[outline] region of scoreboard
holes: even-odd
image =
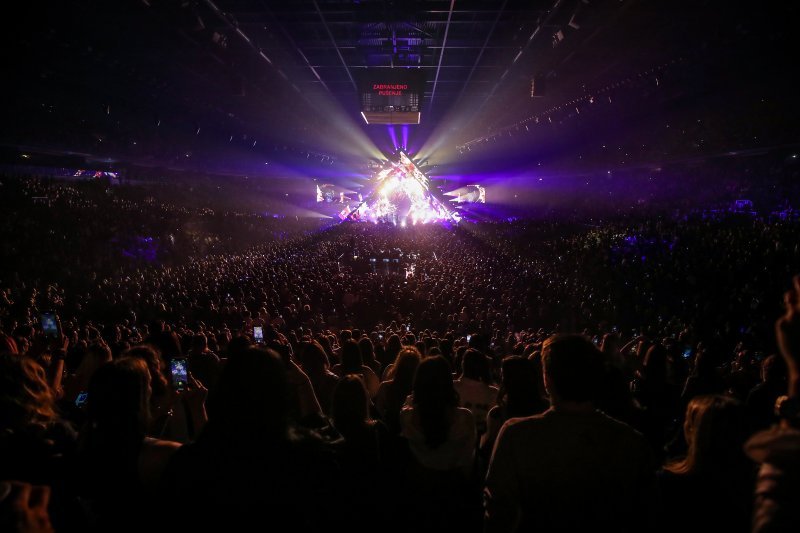
[[[398,68],[394,69],[367,69],[361,73],[358,84],[360,96],[361,114],[367,124],[419,124],[421,117],[421,103],[424,87],[424,78],[422,73],[419,69]]]

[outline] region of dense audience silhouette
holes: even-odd
[[[143,200],[101,184],[3,177],[0,284],[0,422],[0,518],[3,531],[144,530],[155,527],[243,529],[259,525],[304,531],[347,530],[584,531],[593,527],[621,531],[793,531],[800,527],[796,504],[799,477],[800,277],[779,304],[793,273],[800,271],[800,224],[791,218],[767,219],[742,214],[697,212],[649,219],[626,213],[586,225],[578,219],[473,223],[408,227],[268,217],[189,207],[152,187]],[[397,269],[362,268],[358,258],[397,258]],[[57,331],[42,327],[47,313],[57,316]]]

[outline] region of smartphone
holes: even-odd
[[[58,330],[57,317],[54,311],[43,311],[40,316],[40,322],[43,332],[47,338],[58,338]]]
[[[467,342],[470,342],[471,338],[471,335],[468,334],[466,337]]]
[[[263,327],[261,326],[254,326],[253,329],[253,337],[255,342],[258,343],[263,343],[264,339],[263,334]]]
[[[77,396],[75,400],[75,405],[78,407],[83,407],[86,403],[88,399],[88,392],[80,392]]]
[[[755,361],[760,362],[764,360],[764,352],[759,351],[755,351],[757,352],[754,352],[753,357]]]
[[[682,354],[684,359],[688,359],[692,357],[693,350],[691,346],[686,346],[684,349]]]
[[[406,331],[409,332],[410,332],[410,326],[406,326]]]
[[[379,334],[378,337],[381,341],[383,338],[383,334]]]
[[[173,387],[178,391],[182,391],[186,389],[188,382],[187,360],[180,358],[175,358],[170,361],[170,368]]]

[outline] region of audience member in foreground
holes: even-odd
[[[786,314],[776,322],[776,336],[779,349],[788,369],[788,394],[776,402],[776,410],[781,418],[780,424],[753,436],[747,444],[746,450],[751,459],[761,464],[756,485],[753,519],[753,533],[765,533],[797,531],[800,527],[800,506],[797,499],[800,494],[800,275],[793,279],[794,288],[785,294]]]
[[[500,431],[490,463],[486,483],[486,505],[485,528],[486,532],[523,531],[602,531],[635,532],[653,530],[655,466],[645,439],[632,428],[597,411],[591,403],[593,384],[601,363],[601,355],[588,339],[577,336],[555,336],[546,341],[543,347],[544,380],[552,406],[542,414],[508,421]]]
[[[89,385],[88,422],[81,457],[83,495],[93,510],[90,525],[100,530],[125,528],[132,530],[147,528],[158,508],[153,493],[171,457],[180,446],[177,442],[154,439],[146,436],[150,414],[150,378],[145,361],[136,357],[124,357],[100,367],[95,373]]]
[[[510,419],[530,416],[541,413],[547,409],[547,402],[540,396],[537,382],[542,379],[534,361],[520,356],[510,356],[503,359],[501,370],[502,378],[498,401],[498,405],[492,408],[487,415],[487,433],[481,437],[481,450],[485,457],[489,457],[494,446],[498,434],[503,424]]]
[[[401,412],[400,421],[403,436],[407,439],[415,461],[408,473],[409,505],[408,512],[411,517],[408,525],[412,528],[417,524],[428,530],[447,528],[462,530],[477,521],[469,514],[476,509],[474,502],[477,497],[473,492],[475,479],[473,470],[475,457],[476,431],[474,416],[468,409],[458,407],[458,396],[454,388],[451,366],[442,356],[434,356],[423,360],[418,367],[414,381],[411,405]]]
[[[743,446],[748,434],[747,418],[744,406],[733,398],[719,395],[700,395],[693,398],[689,403],[684,424],[684,433],[688,448],[687,456],[667,464],[659,477],[662,499],[662,513],[663,531],[704,532],[718,530],[732,533],[749,531],[755,470],[753,465],[744,454]]]
[[[341,480],[332,456],[315,437],[297,432],[289,423],[286,367],[278,354],[271,350],[250,348],[229,358],[220,376],[216,393],[209,407],[209,420],[196,442],[182,446],[170,464],[161,488],[161,500],[169,505],[165,520],[173,530],[248,530],[258,524],[272,524],[298,531],[336,530],[354,517],[341,512],[336,490]]]

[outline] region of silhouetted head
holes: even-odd
[[[220,376],[213,403],[209,405],[209,430],[217,433],[265,435],[276,437],[285,436],[288,425],[287,408],[288,404],[287,391],[286,368],[279,355],[270,349],[252,347],[244,351],[230,356]]]
[[[596,380],[600,374],[602,361],[602,355],[590,340],[583,336],[577,335],[556,335],[548,339],[543,343],[542,356],[545,386],[551,398],[551,403],[560,402],[586,402],[593,400]]]
[[[355,375],[347,375],[340,380],[334,389],[331,414],[335,427],[347,438],[350,432],[362,427],[369,422],[369,402],[368,395],[362,377]]]

